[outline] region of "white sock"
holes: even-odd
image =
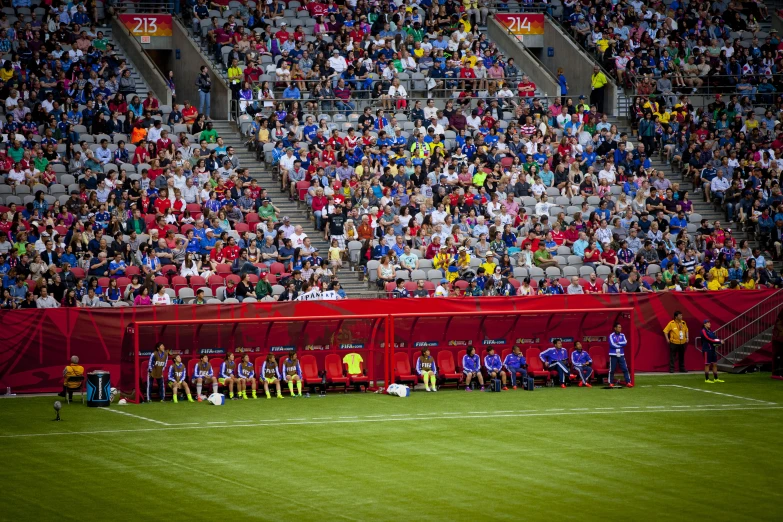
[[[201,396],[202,392],[202,384],[197,384],[197,396]]]
[[[212,383],[213,393],[217,393],[218,391],[218,384],[216,383]]]

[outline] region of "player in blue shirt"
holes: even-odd
[[[478,380],[481,386],[481,391],[484,391],[483,377],[480,370],[481,368],[481,364],[479,356],[475,352],[475,347],[469,346],[466,353],[463,357],[462,363],[463,371],[466,377],[466,391],[471,391],[470,384],[471,380],[475,378]]]
[[[575,348],[571,355],[571,361],[572,365],[580,379],[578,386],[580,387],[585,386],[589,388],[592,387],[589,381],[593,373],[593,370],[591,366],[592,360],[589,354],[585,351],[583,349],[581,342],[575,342]]]
[[[208,355],[204,354],[201,357],[194,370],[191,380],[196,384],[197,392],[197,398],[198,402],[202,402],[204,398],[201,393],[203,384],[212,385],[213,393],[217,393],[218,389],[218,381],[215,377],[212,367],[208,360]]]
[[[627,387],[633,387],[624,353],[624,350],[627,344],[627,340],[625,336],[622,332],[622,327],[619,323],[615,323],[613,333],[609,336],[610,352],[609,350],[610,362],[610,366],[608,379],[610,387],[614,387],[613,378],[615,372],[618,366],[622,371]]]
[[[257,381],[255,377],[255,370],[253,365],[249,359],[249,355],[245,354],[242,358],[241,362],[237,368],[237,375],[239,382],[238,389],[239,387],[239,395],[244,399],[248,399],[246,391],[248,383],[250,383],[252,388],[252,395],[253,399],[257,399]]]
[[[503,371],[503,365],[500,356],[496,354],[493,347],[488,347],[487,354],[484,359],[484,365],[490,378],[495,379],[500,378],[502,383],[503,390],[508,390],[506,383],[507,376],[505,371]]]
[[[168,385],[172,391],[173,402],[178,404],[178,391],[181,386],[184,390],[189,402],[194,402],[187,381],[187,369],[181,359],[181,355],[176,355],[173,364],[169,367],[168,378]]]
[[[704,319],[703,328],[701,334],[701,350],[704,355],[705,365],[705,383],[719,383],[726,382],[718,378],[717,364],[718,356],[716,351],[716,347],[724,342],[718,338],[714,331],[711,330],[710,319]],[[710,381],[709,376],[710,369],[712,371],[714,379]]]
[[[235,373],[236,369],[236,365],[233,352],[226,355],[224,362],[221,365],[218,382],[224,385],[227,390],[228,390],[230,399],[235,399],[234,389],[235,385],[238,393],[239,391],[239,381],[237,378]],[[237,396],[236,399],[241,398]]]
[[[561,388],[566,388],[566,379],[569,374],[569,372],[566,366],[568,358],[568,354],[566,349],[562,347],[562,339],[554,339],[554,346],[547,349],[540,353],[540,358],[547,370],[557,370],[559,383]]]
[[[503,365],[509,373],[512,387],[513,389],[517,389],[517,375],[519,372],[524,386],[527,380],[527,365],[525,357],[522,355],[520,346],[516,345],[512,349],[512,353],[506,356],[505,360],[503,361]]]

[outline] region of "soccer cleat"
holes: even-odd
[[[710,383],[710,384],[714,383],[714,381],[710,379],[705,379],[705,383]]]
[[[627,384],[626,382],[626,387],[631,388],[635,387],[634,386],[634,384],[630,382],[628,382]]]
[[[437,388],[438,387],[433,386],[431,389],[432,392],[436,392],[438,391]]]
[[[193,396],[188,395],[188,402],[195,402],[192,397]]]
[[[282,394],[278,394],[277,397],[279,399],[284,399],[284,396]]]
[[[502,389],[504,391],[508,391],[508,387],[507,386],[503,386]]]
[[[480,390],[480,391],[484,392],[485,390],[485,389],[483,385]]]
[[[614,384],[613,383],[609,383],[609,387],[612,388],[614,388]]]
[[[513,390],[517,390],[518,389],[516,385],[515,384],[512,388]]]
[[[589,383],[585,383],[585,386],[589,388],[592,388],[592,385]]]
[[[567,388],[566,387],[566,386],[564,383],[559,386],[563,389]]]
[[[248,398],[246,393],[243,393],[242,395],[242,399],[245,400],[249,399]]]
[[[721,379],[715,378],[714,381],[716,383],[724,383],[725,381]]]
[[[234,393],[232,392],[230,392],[229,398],[232,399],[234,399]]]
[[[583,382],[579,381],[578,386],[578,387],[582,387],[584,386]]]
[[[200,394],[197,398],[198,403],[199,402],[203,402],[203,399],[201,395]]]
[[[429,387],[425,387],[425,391],[428,392],[430,392],[431,391]]]
[[[255,390],[253,391],[252,392],[252,397],[253,399],[257,399],[258,398]]]
[[[464,389],[468,392],[470,392],[473,390],[468,386]]]

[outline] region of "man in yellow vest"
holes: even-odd
[[[670,349],[669,373],[674,373],[675,361],[675,356],[677,356],[679,364],[679,369],[681,373],[687,373],[685,366],[685,351],[688,341],[688,328],[683,318],[682,311],[675,311],[673,320],[669,322],[663,332],[667,339]]]
[[[607,78],[597,65],[595,67],[591,79],[591,85],[590,104],[595,105],[599,113],[604,113],[604,105],[605,87],[608,82]]]

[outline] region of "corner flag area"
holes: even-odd
[[[4,520],[80,519],[97,509],[110,507],[112,520],[140,520],[156,513],[205,519],[353,520],[515,520],[526,514],[542,519],[594,519],[613,515],[624,520],[683,520],[706,516],[711,520],[771,520],[779,517],[783,421],[783,388],[767,374],[725,375],[725,384],[705,384],[701,373],[669,376],[639,376],[633,389],[542,388],[485,393],[442,387],[436,394],[416,391],[406,398],[370,393],[329,393],[326,397],[293,398],[284,390],[285,399],[227,400],[225,404],[159,402],[95,408],[62,401],[61,422],[53,422],[55,396],[21,397],[0,400],[0,441],[5,459],[0,476],[3,485],[2,516]]]

